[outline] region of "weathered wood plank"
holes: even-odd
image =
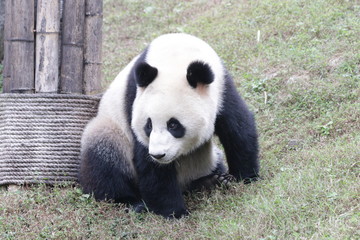
[[[63,13],[63,21],[62,44],[61,76],[60,85],[60,93],[83,93],[83,76],[84,54],[84,33],[85,11],[85,0],[79,0],[75,1],[71,0],[64,0]]]
[[[35,18],[34,11],[34,0],[29,0],[25,1],[21,0],[12,0],[11,3],[11,62],[11,74],[10,91],[18,93],[34,93],[34,22]]]
[[[11,92],[10,86],[11,78],[11,27],[12,23],[11,10],[11,0],[5,0],[5,13],[4,34],[4,58],[3,79],[3,93],[7,93]]]
[[[60,51],[59,46],[60,22],[60,4],[59,0],[38,0],[37,5],[36,37],[36,56],[35,87],[36,92],[49,93],[57,93],[59,84],[59,55]]]
[[[83,48],[66,45],[63,45],[62,48],[63,52],[62,53],[61,79],[60,93],[77,93],[81,94],[83,91]]]
[[[102,90],[101,86],[102,74],[101,70],[102,58],[102,29],[103,7],[103,2],[98,0],[86,0],[85,35],[85,46],[84,59],[85,63],[84,70],[84,88],[85,94],[93,94],[98,93]]]
[[[4,44],[3,46],[4,38],[4,29],[5,11],[5,0],[0,0],[0,62],[3,58],[4,54]]]

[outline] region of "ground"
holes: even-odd
[[[213,0],[176,1],[104,0],[104,87],[108,84],[124,66],[156,36],[169,32],[184,32],[196,35],[206,41],[218,52],[236,81],[238,89],[255,114],[259,131],[261,151],[261,181],[251,185],[232,184],[228,190],[220,188],[210,193],[194,194],[186,197],[187,205],[191,212],[190,216],[180,220],[170,221],[152,214],[136,214],[122,205],[95,202],[91,196],[82,193],[77,185],[58,186],[51,188],[44,186],[33,186],[20,190],[0,192],[0,239],[237,239],[360,239],[360,233],[360,72],[360,2],[350,0],[314,0],[247,1]]]

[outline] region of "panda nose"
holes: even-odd
[[[151,156],[152,157],[158,160],[164,157],[166,154],[165,153],[163,154],[150,154]]]

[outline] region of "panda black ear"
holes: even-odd
[[[186,77],[191,87],[196,88],[198,83],[205,84],[209,84],[213,82],[214,80],[214,75],[209,65],[206,63],[198,61],[191,62],[187,69],[187,73]]]
[[[136,82],[139,87],[145,87],[149,85],[156,77],[158,72],[157,68],[155,68],[151,66],[145,62],[141,62],[135,66],[134,73]]]

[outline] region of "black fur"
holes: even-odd
[[[146,123],[144,127],[144,131],[147,137],[150,137],[150,135],[152,131],[152,122],[150,118],[148,118]]]
[[[223,106],[220,113],[218,114],[215,125],[215,132],[224,148],[229,168],[229,173],[236,177],[237,181],[242,180],[246,183],[252,180],[256,180],[259,172],[258,153],[258,139],[257,132],[253,115],[248,109],[245,103],[238,93],[231,77],[228,73],[226,73],[225,90],[223,94]]]
[[[168,218],[176,217],[177,218],[187,214],[180,188],[177,181],[175,168],[173,164],[165,165],[159,165],[152,161],[147,148],[137,141],[135,133],[133,134],[136,141],[134,149],[134,161],[138,177],[138,187],[141,197],[133,206],[136,211],[143,211],[144,208]],[[126,91],[126,104],[125,108],[129,125],[131,124],[132,114],[132,106],[136,96],[136,80],[134,72],[137,66],[142,65],[146,58],[147,50],[145,50],[139,57],[129,75],[128,79],[128,83]],[[140,202],[142,198],[145,203],[146,207]]]
[[[95,199],[100,200],[111,200],[117,202],[134,203],[138,202],[140,198],[140,194],[136,185],[135,178],[128,172],[123,169],[127,169],[125,157],[114,146],[114,144],[107,139],[101,139],[101,136],[97,141],[95,140],[92,146],[87,149],[83,149],[82,158],[79,175],[79,183],[82,185],[84,193],[94,194]]]
[[[85,193],[94,193],[95,198],[99,200],[108,199],[132,204],[137,212],[146,209],[169,218],[178,218],[188,214],[177,178],[176,168],[173,163],[165,165],[160,165],[154,162],[149,155],[148,149],[138,141],[133,133],[135,141],[134,145],[134,162],[137,178],[124,171],[126,161],[121,153],[109,139],[98,137],[93,141],[93,145],[83,151],[80,175],[80,183],[83,187]],[[259,167],[257,158],[258,154],[258,148],[256,128],[253,116],[238,93],[231,78],[227,73],[223,98],[223,106],[217,117],[215,125],[215,132],[219,137],[225,151],[230,173],[238,180],[255,179],[258,175]],[[141,68],[148,68],[145,63],[147,49],[140,56],[134,65],[128,77],[128,82],[126,92],[126,104],[125,108],[128,124],[131,125],[133,103],[136,98],[136,86],[145,87],[154,80],[154,71],[150,70],[151,77],[142,79],[143,75]],[[188,69],[187,78],[191,87],[196,88],[198,83],[209,84],[214,80],[214,75],[209,65],[201,62],[193,62]],[[189,190],[210,185],[221,176],[226,175],[224,165],[219,165],[212,174],[194,181],[189,187]]]
[[[138,142],[136,142],[134,152],[135,154],[134,159],[138,177],[138,184],[141,196],[149,210],[155,213],[163,216],[169,218],[173,217],[178,218],[187,214],[181,190],[177,180],[177,176],[175,167],[173,163],[164,165],[160,165],[151,160],[148,153],[148,149]]]
[[[186,130],[184,126],[175,118],[171,118],[167,123],[167,128],[170,133],[176,138],[182,138],[185,134]]]
[[[196,192],[204,190],[210,190],[217,186],[221,185],[221,182],[219,181],[218,176],[225,175],[227,170],[223,162],[219,162],[216,167],[212,172],[212,173],[208,175],[195,180],[191,182],[187,189],[188,192]]]
[[[198,83],[205,84],[209,84],[213,82],[214,80],[214,75],[212,71],[210,66],[206,63],[198,61],[194,61],[189,65],[187,69],[187,73],[186,77],[191,87],[196,88]]]
[[[147,87],[156,77],[158,73],[158,70],[145,62],[141,62],[137,64],[136,64],[133,73],[134,71],[134,77],[139,87]]]
[[[130,73],[128,77],[128,81],[126,91],[126,99],[125,97],[126,104],[125,109],[127,117],[127,121],[130,126],[131,124],[131,120],[132,106],[136,96],[136,89],[137,85],[134,70],[134,68],[138,65],[144,62],[145,62],[146,56],[147,56],[148,48],[146,48],[140,55],[138,59],[136,61],[131,72]]]

